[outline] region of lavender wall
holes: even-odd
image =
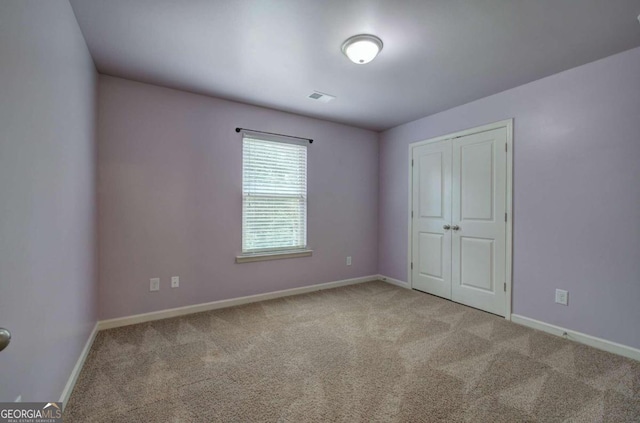
[[[101,75],[99,109],[99,293],[101,318],[110,318],[369,275],[377,274],[377,248],[378,138],[377,133],[334,123]],[[314,138],[308,154],[308,241],[314,252],[312,257],[235,265],[235,257],[241,250],[241,136],[233,130],[238,126]],[[161,291],[149,293],[150,277],[161,277]],[[172,275],[180,276],[180,289],[170,289],[169,282]],[[347,268],[345,261],[347,255],[353,256],[353,265]]]
[[[640,344],[640,306],[640,155],[640,47],[632,50],[388,130],[380,136],[380,172],[379,269],[381,274],[407,281],[407,223],[408,193],[407,160],[409,143],[508,118],[515,118],[514,147],[514,263],[513,313],[525,316],[638,348]],[[569,289],[569,307],[554,304],[555,288]]]
[[[13,332],[13,340],[7,349],[0,353],[0,401],[12,401],[21,394],[23,401],[57,401],[96,322],[95,225],[95,147],[97,74],[69,3],[65,0],[14,0],[0,2],[0,324]]]

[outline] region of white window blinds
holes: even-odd
[[[254,138],[245,136],[243,140],[243,220],[242,247],[243,253],[268,252],[273,251],[302,249],[306,248],[307,185],[306,181],[307,169],[307,146]]]

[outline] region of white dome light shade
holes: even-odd
[[[353,62],[357,64],[365,64],[372,61],[382,49],[383,45],[382,41],[379,38],[372,35],[361,34],[351,37],[344,42],[342,46],[342,52]]]

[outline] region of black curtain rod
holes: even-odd
[[[303,140],[306,140],[310,142],[308,143],[313,143],[313,139],[306,138],[294,136],[275,133],[268,132],[237,127],[235,130],[238,133],[244,130],[257,133],[272,135]]]

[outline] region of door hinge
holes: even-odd
[[[413,218],[414,217],[414,213],[412,210],[411,212],[411,217]]]
[[[413,168],[414,164],[414,159],[412,159],[411,161],[411,165]]]
[[[508,145],[509,144],[505,143],[505,152],[509,151],[508,150]]]
[[[505,222],[509,221],[508,220],[508,217],[506,216],[508,216],[506,212],[505,214]]]
[[[507,290],[507,285],[505,281],[504,286],[504,292],[508,291]]]
[[[413,264],[411,261],[411,269],[413,269]]]

